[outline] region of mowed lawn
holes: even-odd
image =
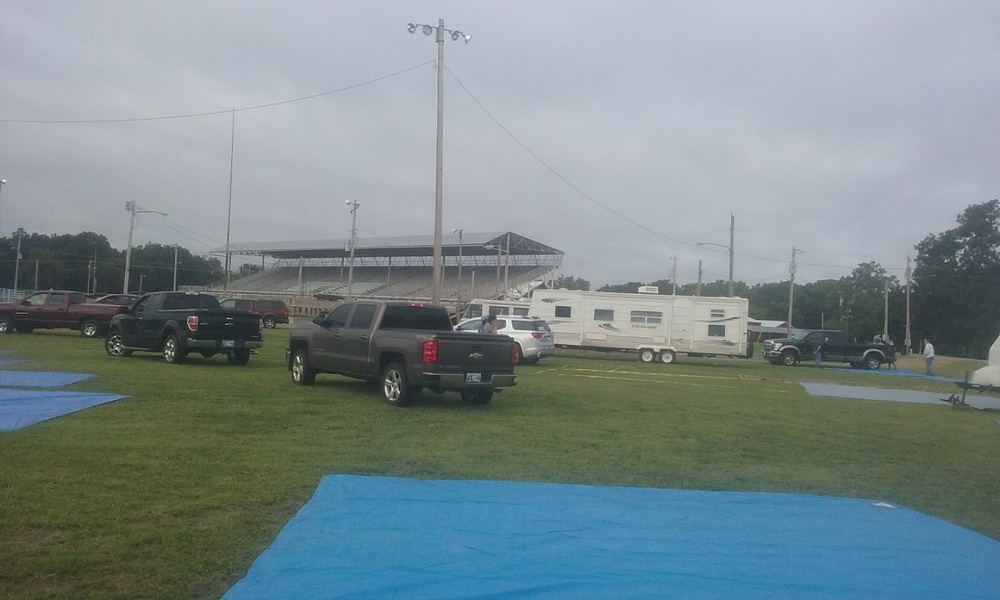
[[[186,365],[169,365],[153,354],[117,359],[106,357],[100,340],[87,340],[72,332],[0,335],[0,356],[32,361],[4,368],[95,373],[97,377],[65,389],[128,394],[128,398],[11,432],[0,432],[0,599],[218,598],[245,573],[250,564],[309,497],[323,474],[342,473],[427,478],[510,480],[717,490],[748,490],[868,498],[900,504],[1000,539],[1000,414],[948,406],[809,397],[797,382],[812,381],[936,391],[944,398],[958,390],[953,384],[854,372],[841,368],[777,367],[760,360],[680,358],[676,365],[638,364],[632,354],[565,351],[534,366],[518,367],[519,385],[498,395],[488,407],[464,405],[455,394],[423,393],[409,409],[384,406],[374,385],[323,375],[312,388],[293,386],[283,364],[287,330],[267,330],[264,349],[245,367],[230,366],[223,357],[191,357]],[[939,360],[938,374],[960,377],[983,362]]]

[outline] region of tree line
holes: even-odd
[[[929,235],[917,244],[910,288],[912,350],[918,351],[921,338],[931,339],[940,354],[984,359],[1000,332],[1000,200],[995,200],[970,206],[957,217],[957,226],[937,235]],[[19,230],[0,240],[0,288],[39,289],[72,289],[97,293],[122,291],[126,251],[113,249],[105,236],[91,232],[69,235],[46,235]],[[891,275],[877,262],[860,263],[847,277],[794,285],[793,326],[800,328],[843,329],[850,339],[867,340],[883,332],[886,294],[888,298],[888,332],[899,348],[904,346],[906,317],[906,281]],[[148,244],[132,248],[130,291],[172,290],[176,274],[177,286],[207,286],[220,284],[226,275],[220,259],[197,255],[182,247]],[[788,316],[789,288],[788,281],[747,286],[744,282],[734,282],[734,294],[749,299],[751,316],[758,319],[784,321]],[[672,293],[674,284],[668,278],[647,282],[631,282],[601,287],[598,291],[634,292],[642,285],[658,286],[660,293]],[[555,288],[590,290],[590,281],[563,275],[554,281]],[[702,284],[700,294],[706,296],[726,296],[729,282],[719,280]],[[677,294],[696,295],[696,284],[677,285]],[[257,265],[243,264],[238,273],[248,275],[260,269]]]

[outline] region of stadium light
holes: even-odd
[[[156,214],[166,217],[167,213],[158,211],[138,209],[135,201],[130,201],[125,203],[125,208],[130,214],[130,224],[128,237],[123,288],[123,293],[128,293],[129,289],[130,267],[131,255],[135,218],[137,214],[149,213]]]
[[[471,37],[460,31],[445,29],[444,19],[440,19],[437,28],[427,24],[411,23],[407,24],[407,32],[414,34],[418,27],[427,37],[436,31],[437,55],[437,131],[436,154],[435,203],[435,216],[432,285],[432,302],[436,304],[441,301],[442,275],[442,222],[443,202],[442,198],[443,188],[443,85],[444,63],[444,33],[450,33],[453,40],[463,39],[467,44]]]
[[[726,249],[729,255],[729,274],[728,297],[734,297],[734,278],[733,274],[734,260],[734,251],[733,247],[734,241],[734,229],[735,219],[733,214],[731,212],[730,241],[730,245],[726,245],[709,242],[699,242],[695,245],[702,247],[707,246],[715,246]]]

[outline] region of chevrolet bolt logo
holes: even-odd
[[[475,353],[470,353],[469,357],[473,359],[480,359],[484,356],[483,353],[477,352],[473,352]]]

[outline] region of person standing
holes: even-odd
[[[490,314],[483,322],[482,329],[482,333],[497,334],[496,315]]]
[[[814,350],[814,365],[817,369],[821,367],[822,357],[822,350],[828,338],[821,338]]]
[[[926,366],[926,375],[933,376],[933,363],[935,356],[935,352],[934,347],[930,340],[925,338],[924,341],[924,354]]]

